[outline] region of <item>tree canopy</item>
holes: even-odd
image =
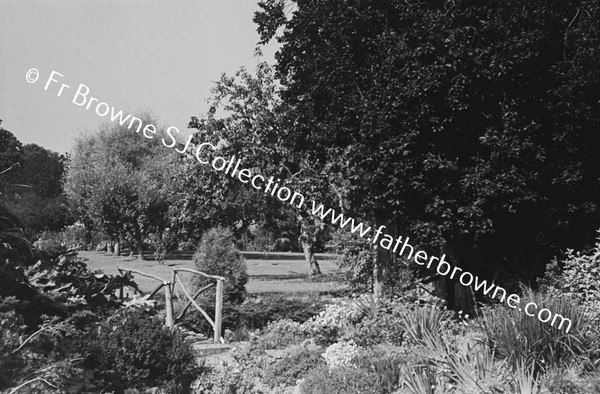
[[[395,229],[425,247],[447,252],[454,257],[454,263],[484,275],[531,282],[543,269],[544,262],[559,248],[580,246],[591,241],[599,222],[600,172],[600,116],[600,7],[598,2],[575,0],[559,2],[510,0],[503,2],[488,1],[414,2],[343,0],[327,1],[299,0],[286,18],[286,2],[271,0],[261,2],[262,11],[254,17],[263,43],[276,36],[281,45],[275,66],[282,85],[282,101],[288,108],[280,137],[287,150],[303,158],[315,172],[326,173],[330,184],[339,186],[338,201],[349,212]]]

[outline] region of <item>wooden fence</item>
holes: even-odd
[[[170,280],[166,280],[155,275],[132,269],[117,267],[118,272],[122,275],[125,273],[133,273],[150,278],[154,279],[161,282],[157,288],[151,292],[147,299],[151,299],[164,287],[165,293],[166,316],[165,323],[166,327],[173,327],[176,322],[181,319],[190,307],[193,306],[200,312],[213,328],[214,335],[213,340],[216,344],[225,342],[221,335],[222,323],[223,285],[225,278],[219,276],[209,275],[202,272],[191,269],[184,268],[172,269],[172,276]],[[192,296],[186,289],[178,272],[186,272],[212,279],[215,281],[200,289]],[[215,303],[215,315],[213,319],[196,302],[196,298],[205,291],[216,286]],[[178,316],[174,318],[172,296],[177,282],[187,298],[188,302]],[[123,300],[123,286],[119,291],[119,298]]]

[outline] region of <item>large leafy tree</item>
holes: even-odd
[[[63,191],[64,174],[67,163],[67,157],[34,144],[23,145],[8,131],[0,128],[0,139],[2,143],[0,154],[0,181],[2,185],[0,192],[0,197],[5,205],[19,218],[26,233],[32,237],[44,230],[51,230],[58,231],[72,222],[73,218],[67,206]]]
[[[555,249],[590,242],[599,223],[600,127],[599,2],[576,0],[561,1],[436,1],[414,2],[347,0],[328,1],[298,0],[286,17],[286,2],[276,0],[261,1],[262,11],[255,16],[263,42],[271,40],[283,25],[276,67],[283,86],[283,102],[289,107],[281,137],[286,147],[319,173],[326,173],[330,184],[336,186],[338,203],[348,212],[388,227],[394,235],[407,235],[421,247],[450,254],[454,263],[483,276],[532,282]],[[380,249],[377,260],[376,279],[380,280],[396,257]]]
[[[152,234],[160,239],[170,224],[168,213],[171,204],[172,188],[178,168],[177,156],[158,142],[147,139],[124,126],[106,124],[96,133],[83,136],[77,140],[73,151],[65,188],[72,204],[76,208],[78,216],[87,224],[104,232],[116,242],[118,248],[120,241],[127,241],[137,253],[139,258],[143,258],[143,242]],[[148,115],[139,116],[144,125],[150,124],[156,125],[155,119]]]
[[[197,142],[210,140],[219,147],[219,155],[226,157],[235,156],[242,159],[246,168],[251,168],[254,173],[273,178],[278,183],[294,190],[306,185],[303,178],[299,176],[299,165],[288,157],[288,152],[282,140],[282,113],[286,107],[280,101],[273,68],[263,62],[258,64],[255,75],[242,68],[233,76],[223,75],[214,88],[208,116],[202,119],[193,117],[189,127],[199,130],[196,135]],[[241,183],[236,179],[228,178],[216,173],[207,173],[207,169],[196,167],[196,175],[192,179],[200,177],[204,182],[192,181],[205,192],[190,193],[192,199],[208,199],[205,207],[215,206],[215,202],[219,202],[220,224],[241,223],[241,228],[245,228],[252,223],[259,223],[265,228],[280,234],[284,233],[297,235],[306,256],[307,272],[309,276],[322,274],[314,253],[314,244],[321,227],[309,220],[304,212]]]

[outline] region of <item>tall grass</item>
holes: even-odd
[[[525,289],[521,298],[521,305],[525,305],[529,302],[535,302],[538,306],[538,311],[545,308],[572,321],[571,329],[567,333],[564,327],[560,329],[547,323],[542,323],[537,317],[527,316],[524,312],[501,305],[485,308],[480,321],[490,345],[498,354],[507,359],[514,369],[525,364],[534,363],[536,371],[545,371],[548,367],[565,365],[573,361],[590,362],[592,348],[589,348],[589,338],[586,334],[591,327],[591,321],[580,306],[576,298],[564,295],[545,296],[541,293]]]
[[[400,316],[400,321],[401,325],[408,337],[413,343],[418,344],[422,342],[426,333],[439,333],[446,328],[451,318],[451,314],[447,311],[432,305],[431,307],[417,307],[409,313]]]

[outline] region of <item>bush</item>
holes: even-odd
[[[275,349],[284,348],[290,345],[301,343],[306,337],[302,328],[301,324],[290,319],[283,319],[268,324],[259,339],[262,349]]]
[[[200,377],[194,384],[194,393],[211,394],[259,394],[268,393],[269,389],[260,381],[265,369],[267,356],[262,352],[257,352],[256,347],[248,343],[236,344],[230,353],[234,359],[233,367],[225,368],[207,368]]]
[[[564,260],[560,262],[556,260],[552,262],[547,271],[544,279],[542,283],[549,287],[578,298],[582,301],[582,305],[597,317],[600,315],[597,310],[600,300],[600,231],[594,248],[587,253],[575,252],[571,249],[567,250]]]
[[[407,336],[415,344],[422,342],[426,333],[437,333],[441,332],[448,327],[451,319],[450,313],[438,306],[432,306],[426,307],[417,306],[411,311],[400,316],[401,327],[403,328]]]
[[[350,302],[344,302],[340,303],[326,305],[325,310],[321,311],[318,315],[307,321],[303,325],[303,329],[314,336],[317,341],[323,344],[330,344],[336,342],[340,336],[342,336],[347,328],[359,322],[363,316],[364,310],[359,304]]]
[[[365,347],[387,343],[395,345],[400,345],[405,342],[404,333],[400,325],[400,317],[396,315],[382,311],[373,317],[366,317],[358,323],[347,330],[346,336],[360,346]]]
[[[259,229],[254,230],[250,241],[248,244],[248,250],[250,251],[263,252],[267,253],[273,251],[275,244],[272,232],[262,228],[257,228]]]
[[[63,231],[59,233],[62,242],[68,250],[79,250],[87,248],[87,239],[88,231],[83,223],[77,221],[76,223],[66,227]]]
[[[491,347],[495,349],[497,353],[509,360],[514,367],[518,363],[526,363],[533,362],[537,364],[537,369],[545,369],[552,366],[562,366],[576,360],[592,364],[596,356],[591,342],[594,338],[589,334],[593,332],[591,322],[579,305],[578,300],[566,295],[547,295],[537,292],[526,290],[521,299],[521,303],[535,302],[539,309],[545,308],[572,321],[572,326],[568,333],[564,327],[559,329],[557,324],[551,326],[547,323],[543,323],[535,317],[531,317],[516,309],[508,308],[502,305],[497,305],[484,309],[481,322],[486,333]]]
[[[197,270],[207,274],[221,276],[225,277],[223,302],[234,303],[242,303],[246,296],[246,291],[245,286],[248,280],[247,268],[245,260],[238,250],[233,246],[233,233],[229,230],[220,227],[211,229],[203,236],[200,246],[194,256],[194,262]],[[198,289],[214,281],[196,275],[194,283],[197,290]]]
[[[224,304],[222,319],[222,328],[235,331],[246,329],[253,330],[260,330],[264,328],[270,323],[278,320],[289,319],[295,322],[302,323],[317,315],[322,309],[321,304],[312,300],[295,297],[269,296],[250,297],[241,304]],[[182,323],[186,326],[212,336],[212,328],[203,316],[196,312],[184,315]],[[209,315],[214,315],[214,302],[211,301],[201,305]]]
[[[92,333],[92,337],[82,345],[86,368],[96,371],[100,379],[114,390],[121,391],[128,388],[140,388],[160,386],[172,390],[187,391],[197,371],[194,353],[191,347],[178,332],[164,327],[163,322],[157,318],[148,316],[142,309],[122,309],[101,324],[97,331]]]
[[[49,231],[44,231],[34,243],[34,247],[38,249],[41,253],[47,256],[54,257],[67,252],[67,247],[62,240],[62,236],[58,233],[53,232]]]
[[[307,394],[386,394],[391,392],[380,376],[377,372],[359,368],[337,368],[330,371],[327,367],[323,367],[312,373],[304,379],[300,385],[300,394]]]
[[[596,393],[600,392],[600,375],[597,373],[593,375],[584,374],[582,371],[577,368],[569,368],[565,369],[553,369],[543,376],[542,381],[547,390],[542,393],[557,394],[581,394]]]
[[[264,380],[267,385],[272,388],[281,388],[295,386],[298,380],[305,376],[312,370],[325,364],[324,360],[321,356],[322,351],[319,349],[309,349],[302,346],[295,346],[288,349],[283,357],[267,367],[265,371]]]
[[[280,252],[287,252],[291,251],[292,245],[291,241],[289,238],[283,237],[282,238],[278,238],[276,241],[276,250]]]

